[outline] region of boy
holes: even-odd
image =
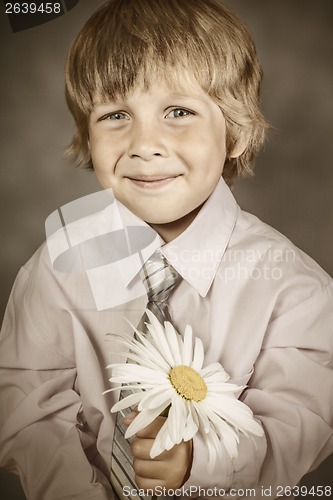
[[[231,488],[234,498],[244,496],[247,488],[256,488],[256,497],[288,495],[302,477],[333,451],[332,390],[333,283],[329,276],[284,237],[238,208],[228,188],[238,176],[250,171],[250,165],[263,140],[265,123],[258,106],[261,72],[250,35],[239,19],[216,0],[112,0],[91,17],[71,48],[66,71],[67,102],[78,126],[70,151],[91,165],[104,189],[111,189],[116,199],[111,208],[69,227],[68,234],[80,237],[81,228],[96,236],[95,228],[106,214],[111,231],[132,235],[131,229],[157,232],[128,243],[128,266],[114,266],[110,257],[91,268],[77,269],[75,257],[71,263],[49,255],[50,244],[41,248],[19,274],[7,309],[1,340],[1,382],[6,399],[6,408],[2,415],[1,464],[19,473],[28,499],[98,499],[115,498],[110,480],[112,442],[115,421],[108,411],[119,395],[101,395],[110,386],[105,365],[119,361],[119,356],[106,342],[106,332],[131,332],[126,320],[138,325],[148,302],[140,287],[141,262],[129,258],[140,251],[146,261],[158,246],[182,279],[168,301],[173,323],[181,333],[189,322],[205,346],[205,364],[219,360],[235,383],[248,386],[241,396],[265,429],[265,436],[254,439],[240,438],[238,458],[232,463],[224,452],[224,461],[208,476],[201,437],[177,446],[153,460],[148,456],[152,441],[164,421],[162,416],[138,435],[132,447],[137,486],[144,489],[164,486],[169,489],[201,487],[200,497],[210,497],[209,489],[217,487],[217,496]]]

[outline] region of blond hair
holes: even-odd
[[[259,107],[259,101],[262,72],[251,35],[241,20],[218,0],[109,0],[92,15],[76,38],[70,50],[66,66],[66,97],[68,106],[75,120],[77,130],[68,151],[74,158],[91,166],[88,138],[88,120],[96,94],[105,100],[127,95],[139,82],[147,89],[153,75],[162,76],[169,86],[178,87],[177,76],[180,67],[190,73],[201,87],[220,107],[226,120],[227,134],[226,142],[228,154],[222,175],[230,185],[237,176],[252,172],[253,160],[263,141],[266,124]],[[243,153],[237,158],[231,158],[232,152],[239,141],[245,139],[247,144]]]

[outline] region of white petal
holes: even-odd
[[[217,362],[215,362],[200,370],[200,375],[209,381],[211,376],[212,378],[211,382],[212,381],[219,382],[225,382],[230,378],[229,376],[225,371],[221,364]]]
[[[117,338],[118,343],[127,347],[129,351],[126,355],[131,359],[132,353],[136,354],[140,357],[141,361],[147,362],[152,361],[155,368],[157,367],[165,371],[169,368],[165,360],[163,355],[147,340],[145,335],[144,335],[136,329],[129,323],[132,327],[134,332],[136,332],[137,338],[124,334],[124,336],[119,336],[115,334]]]
[[[118,383],[135,382],[150,383],[153,385],[164,383],[168,379],[165,373],[135,364],[127,363],[122,365],[116,366],[113,371],[113,375],[110,379],[111,382]]]
[[[202,411],[201,407],[198,402],[192,401],[193,408],[195,409],[197,417],[198,417],[200,431],[204,433],[208,433],[210,431],[211,427],[210,423],[205,411]]]
[[[149,349],[136,339],[135,337],[124,334],[122,337],[117,334],[113,334],[116,339],[117,343],[127,348],[128,352],[120,353],[121,355],[126,357],[132,353],[142,356],[143,359],[147,358],[153,358],[155,357],[150,355]],[[113,365],[108,365],[111,366]]]
[[[120,363],[110,364],[105,367],[108,369],[112,369],[113,371],[116,367],[120,366],[123,366],[127,363],[122,362],[124,363]]]
[[[126,439],[132,436],[143,429],[151,423],[154,419],[160,415],[165,408],[162,404],[161,406],[152,410],[143,410],[137,415],[133,421],[129,426],[126,431],[125,436]]]
[[[164,404],[167,406],[170,404],[174,390],[166,385],[161,387],[160,385],[149,391],[146,391],[142,399],[138,409],[140,411],[143,409],[147,410],[152,409],[159,407]]]
[[[161,356],[157,350],[151,352],[147,349],[142,349],[140,353],[135,353],[129,352],[127,355],[127,359],[132,361],[142,366],[146,366],[146,367],[166,373],[170,372],[170,367]]]
[[[171,441],[175,444],[178,444],[182,441],[185,430],[187,415],[186,408],[186,404],[184,400],[180,396],[176,395],[172,399],[167,421],[168,425],[168,430]]]
[[[192,359],[193,353],[193,346],[192,339],[193,335],[192,333],[192,329],[190,325],[187,325],[185,329],[184,336],[182,343],[181,351],[182,363],[183,364],[187,366],[191,366]]]
[[[231,428],[226,424],[225,428],[222,432],[220,427],[217,433],[222,441],[229,456],[232,460],[237,458],[238,454],[238,447],[239,439],[237,439],[231,430]]]
[[[174,361],[172,367],[184,364],[182,359],[181,356],[179,346],[179,342],[178,340],[180,336],[179,335],[176,331],[171,323],[167,321],[164,325],[165,325],[165,331],[166,339],[169,345],[170,350],[173,356]]]
[[[155,327],[154,334],[151,339],[144,333],[133,327],[129,321],[128,322],[133,329],[136,333],[137,340],[134,336],[129,343],[128,336],[126,338],[129,348],[140,356],[142,355],[143,359],[147,357],[153,360],[156,360],[157,364],[165,371],[169,370],[170,367],[165,359],[164,352],[160,348],[160,340],[164,338],[164,332],[160,324],[157,319],[150,311],[146,310],[147,315],[149,316],[154,323]],[[163,333],[161,336],[161,330]],[[149,327],[149,324],[146,325]]]
[[[183,439],[185,442],[193,438],[194,436],[198,431],[199,427],[199,423],[198,418],[194,409],[191,403],[191,402],[188,401],[186,407],[187,405],[187,417],[185,430],[183,435]]]
[[[221,445],[215,432],[212,430],[211,432],[206,435],[205,436],[205,440],[206,448],[208,452],[208,472],[211,473],[215,467],[218,460],[222,463],[222,450]]]
[[[200,339],[199,338],[195,338],[194,352],[193,356],[193,360],[191,365],[193,369],[199,372],[201,370],[204,360],[204,352],[203,345]]]
[[[133,335],[130,335],[126,333],[121,334],[117,333],[108,333],[107,335],[114,338],[110,339],[117,342],[118,342],[123,345],[124,345],[129,348],[131,347],[133,340]]]
[[[144,396],[144,392],[142,390],[142,392],[129,395],[115,403],[111,409],[111,413],[114,413],[137,404],[142,398]]]
[[[205,400],[205,406],[210,408],[218,415],[230,423],[241,432],[245,434],[250,433],[260,436],[263,436],[263,428],[254,420],[252,411],[247,405],[236,399],[227,398],[222,396],[218,398],[208,397]]]
[[[193,401],[190,401],[188,402],[189,410],[191,413],[193,419],[196,425],[199,426],[199,420],[197,412],[193,404]]]
[[[153,345],[152,344],[151,339],[147,335],[137,331],[137,335],[142,345],[139,344],[140,349],[138,349],[138,356],[144,359],[149,359],[153,364],[161,369],[165,372],[170,370],[170,366],[165,359],[164,353],[162,352]]]
[[[170,438],[168,431],[168,426],[166,421],[161,428],[156,437],[153,444],[150,452],[150,456],[152,459],[159,455],[164,451],[166,450],[170,450],[174,445]]]
[[[164,330],[162,326],[154,315],[148,310],[146,310],[147,315],[151,323],[151,324],[147,323],[147,327],[154,342],[155,346],[158,350],[164,357],[164,358],[170,366],[173,366],[173,356],[170,350],[169,345],[166,339]]]
[[[222,440],[226,448],[227,452],[231,458],[236,458],[238,453],[237,446],[239,439],[237,434],[232,427],[221,418],[208,407],[199,403],[202,412],[206,412],[207,416],[214,426],[217,433]]]
[[[220,394],[228,396],[230,392],[231,393],[236,393],[244,390],[245,386],[237,386],[236,384],[226,383],[211,383],[206,380],[208,379],[204,379],[207,386],[208,392],[209,393],[214,397],[214,393],[216,394]]]
[[[130,390],[133,392],[141,391],[154,388],[155,387],[150,384],[142,384],[135,383],[131,384],[123,384],[116,386],[118,387],[111,388],[103,392],[103,394],[105,393],[122,390]]]

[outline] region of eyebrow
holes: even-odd
[[[192,95],[177,93],[172,93],[165,96],[162,96],[166,99],[178,99],[195,100],[205,104],[206,102],[207,104],[207,98],[206,100],[204,96],[197,95],[199,94]],[[120,97],[119,98],[114,100],[110,99],[109,101],[98,101],[94,100],[93,105],[91,112],[95,111],[97,107],[107,106],[112,104],[121,105],[126,104],[126,98]]]

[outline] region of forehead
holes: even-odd
[[[153,69],[148,75],[147,72],[139,74],[129,89],[114,93],[108,89],[99,89],[94,95],[94,102],[106,102],[131,98],[142,93],[158,93],[162,96],[168,95],[172,97],[183,97],[204,98],[211,99],[200,84],[193,73],[183,68],[180,70],[173,67],[168,71],[161,72]]]

